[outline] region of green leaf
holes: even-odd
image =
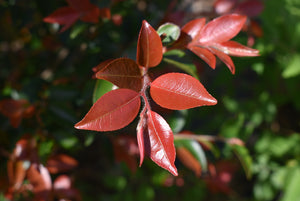
[[[93,96],[93,103],[94,103],[103,95],[108,92],[112,90],[114,86],[111,82],[104,80],[100,79],[99,78],[96,82],[94,89]]]
[[[178,147],[182,146],[186,148],[199,162],[201,165],[203,171],[206,172],[207,170],[207,161],[204,150],[203,151],[202,147],[198,142],[194,140],[184,139],[175,139],[175,141],[174,142],[176,147]]]
[[[298,167],[294,169],[292,170],[294,171],[290,172],[291,176],[289,180],[288,180],[286,185],[285,186],[285,191],[281,200],[279,201],[295,201],[299,200],[300,196],[299,185],[300,187],[300,168]]]
[[[194,77],[199,80],[199,78],[197,74],[197,70],[195,65],[193,64],[187,64],[179,62],[169,58],[163,58],[163,59],[165,62],[173,65],[188,73]]]
[[[164,56],[170,56],[168,57],[174,56],[180,58],[184,57],[186,54],[183,50],[175,49],[171,50],[170,50],[164,53]]]
[[[241,163],[245,172],[247,178],[250,179],[252,176],[252,159],[246,147],[242,146],[234,145],[230,147],[232,148],[234,152],[237,156]]]
[[[175,41],[179,38],[180,34],[180,27],[172,23],[165,23],[158,28],[157,33],[161,36],[165,36],[165,37],[162,41],[163,44],[166,45],[171,43]]]
[[[284,78],[288,78],[296,76],[300,74],[300,55],[298,54],[294,54],[296,55],[293,55],[283,72],[282,75]]]

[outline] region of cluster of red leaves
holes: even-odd
[[[79,19],[84,22],[97,23],[99,22],[99,18],[108,18],[108,20],[111,16],[110,10],[107,8],[101,8],[101,9],[96,6],[92,4],[91,4],[89,0],[66,0],[68,4],[70,5],[59,8],[56,10],[51,14],[43,19],[45,21],[43,22],[52,23],[57,23],[61,25],[64,25],[60,32],[62,32],[66,30],[72,26]]]
[[[109,81],[120,88],[111,91],[105,94],[97,100],[83,119],[75,125],[75,128],[98,131],[111,131],[123,128],[135,119],[140,110],[142,97],[144,105],[140,113],[140,118],[137,128],[137,138],[140,155],[140,166],[145,156],[150,157],[155,163],[171,172],[174,175],[178,175],[177,170],[174,164],[176,154],[173,139],[173,133],[167,122],[157,113],[153,111],[150,105],[147,91],[150,87],[150,95],[154,102],[164,108],[175,110],[182,110],[207,105],[215,105],[218,101],[209,94],[201,83],[195,78],[189,75],[181,73],[169,73],[161,75],[152,81],[148,75],[148,69],[156,66],[161,62],[163,55],[163,45],[160,37],[147,21],[143,21],[138,40],[137,49],[136,61],[128,58],[121,58],[105,61],[93,68],[96,78]],[[205,19],[196,19],[186,24],[181,31],[181,36],[174,46],[176,48],[187,48],[196,53],[199,57],[203,59],[214,69],[216,61],[214,54],[227,64],[232,73],[234,73],[234,66],[232,60],[227,54],[238,56],[258,56],[258,51],[229,40],[235,36],[241,29],[246,20],[245,16],[234,14],[221,17],[214,20],[205,25]]]
[[[33,116],[35,109],[36,108],[27,101],[28,100],[23,99],[17,100],[9,99],[5,99],[0,101],[0,113],[9,118],[11,125],[15,128],[19,127],[20,124],[23,118],[29,118]]]
[[[222,61],[223,61],[234,75],[235,71],[235,67],[233,62],[230,56],[258,56],[258,50],[253,49],[242,45],[234,41],[229,41],[234,37],[240,32],[246,21],[247,17],[242,15],[236,14],[228,14],[215,19],[211,21],[205,25],[205,18],[196,19],[191,21],[184,25],[181,29],[181,33],[180,37],[176,43],[173,48],[187,48],[195,54],[206,62],[211,68],[215,69],[216,65],[216,59],[215,55]]]
[[[16,144],[16,146],[7,163],[8,186],[7,191],[5,194],[6,199],[10,200],[14,200],[14,197],[22,194],[25,199],[31,200],[31,197],[28,193],[29,191],[34,193],[34,200],[38,201],[47,200],[52,200],[55,198],[61,200],[69,199],[74,200],[81,200],[79,193],[71,184],[71,178],[67,175],[64,174],[60,175],[52,182],[50,174],[66,173],[66,172],[71,170],[77,166],[77,161],[71,157],[63,154],[54,155],[47,160],[46,166],[39,163],[38,153],[37,152],[36,141],[28,135],[24,135]],[[24,182],[26,180],[29,182]]]

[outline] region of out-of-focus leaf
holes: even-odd
[[[157,33],[161,36],[164,36],[164,39],[162,41],[163,44],[167,44],[171,43],[175,41],[179,38],[180,34],[180,29],[176,24],[170,23],[166,23],[162,25],[157,29]]]
[[[137,60],[137,64],[144,67],[154,67],[158,65],[161,62],[163,54],[163,48],[162,43],[160,37],[150,24],[146,21],[144,20],[141,27],[138,40],[137,49],[137,57],[136,55]]]
[[[198,162],[201,166],[201,171],[206,172],[207,170],[207,160],[204,151],[201,146],[198,142],[194,140],[189,140],[186,139],[182,140],[176,140],[175,143],[176,147],[183,147],[191,153],[192,155]]]
[[[75,128],[80,129],[99,131],[110,131],[119,129],[124,127],[128,125],[137,115],[139,111],[140,105],[141,104],[140,95],[136,92],[132,90],[128,89],[117,89],[107,93],[97,100],[90,110],[82,120],[75,125]]]
[[[34,194],[36,200],[49,200],[51,192],[52,187],[52,183],[50,175],[48,171],[43,165],[33,164],[32,164],[28,170],[27,173],[27,178],[32,186],[33,186],[33,190]]]
[[[111,82],[117,86],[121,88],[126,88],[131,89],[135,91],[140,91],[140,90],[142,86],[142,77],[139,66],[138,66],[134,60],[127,58],[120,58],[112,61],[99,70],[96,74],[96,78],[100,79],[104,79]]]
[[[252,159],[246,147],[237,145],[233,145],[231,146],[235,154],[236,154],[242,165],[246,175],[249,180],[252,176]]]
[[[80,201],[81,199],[79,192],[77,189],[72,188],[71,179],[69,176],[65,175],[59,175],[55,180],[53,184],[53,193],[55,196],[55,197],[60,199],[63,200],[67,199],[68,200],[73,200]]]
[[[163,62],[164,61],[175,66],[188,73],[197,79],[199,79],[195,65],[191,64],[188,64],[176,61],[172,59],[168,58],[164,57],[166,58],[163,58]]]
[[[249,17],[253,17],[257,16],[263,11],[264,7],[264,5],[262,1],[256,0],[248,0],[243,2],[242,2],[235,8],[234,12],[237,13],[243,14],[248,16]]]
[[[68,171],[74,168],[78,165],[78,162],[73,158],[67,155],[63,154],[59,154],[51,157],[47,160],[47,164],[46,166],[48,170],[51,174],[55,174]]]
[[[209,94],[201,83],[195,78],[189,75],[180,73],[169,73],[163,75],[159,77],[153,81],[150,88],[150,92],[151,96],[155,102],[161,106],[169,109],[178,110],[188,109],[190,108],[207,105],[215,105],[217,102],[217,100]]]
[[[284,78],[288,78],[292,77],[297,76],[300,74],[300,55],[298,54],[296,54],[292,56],[289,62],[285,68],[282,74],[282,75]]]
[[[96,82],[93,93],[93,103],[94,103],[101,97],[106,93],[112,90],[114,86],[111,82],[104,80],[100,79],[99,78]]]
[[[158,114],[152,111],[147,111],[147,117],[148,133],[144,133],[144,143],[145,153],[150,156],[151,159],[158,165],[163,168],[167,170],[171,173],[176,176],[178,175],[177,170],[174,164],[176,154],[173,139],[173,134],[171,129],[165,120]]]
[[[182,146],[177,148],[176,149],[177,156],[182,163],[188,168],[192,170],[195,174],[195,175],[199,177],[201,175],[202,169],[200,164],[198,160],[192,155],[190,151],[185,148],[185,147]]]

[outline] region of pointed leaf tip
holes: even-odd
[[[158,114],[152,111],[147,111],[147,118],[148,132],[144,134],[144,141],[145,145],[149,148],[145,150],[152,160],[158,165],[163,168],[167,170],[175,176],[179,175],[178,174],[177,169],[174,163],[175,162],[176,154],[174,143],[173,133],[170,127],[166,121]]]
[[[176,110],[180,110],[192,108],[200,106],[209,105],[213,105],[217,104],[217,100],[207,92],[203,85],[195,78],[189,75],[181,73],[170,73],[162,75],[153,81],[150,88],[150,92],[151,96],[156,103],[163,107],[170,109]]]
[[[163,48],[162,43],[160,37],[150,24],[146,21],[144,20],[141,27],[138,40],[137,49],[137,57],[136,55],[138,65],[145,67],[154,67],[158,65],[161,61],[163,56]]]
[[[141,101],[140,100],[139,93],[129,89],[116,89],[105,94],[100,98],[95,103],[90,110],[82,120],[75,125],[75,128],[79,129],[99,131],[111,131],[115,130],[120,129],[128,125],[137,115],[139,111]]]

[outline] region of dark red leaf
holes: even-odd
[[[47,164],[46,166],[48,170],[51,174],[55,174],[68,171],[74,168],[78,165],[78,162],[73,158],[67,155],[63,154],[59,154],[51,157],[47,160]]]
[[[219,44],[215,44],[214,46],[219,50],[225,53],[226,54],[234,56],[259,56],[259,51],[255,49],[250,48],[242,45],[241,44],[234,41],[229,41]]]
[[[150,155],[150,157],[156,164],[172,173],[172,174],[176,176],[178,175],[177,170],[174,164],[175,159],[176,155],[173,139],[173,134],[171,129],[166,121],[158,114],[152,111],[148,111],[147,113],[147,117],[148,133],[144,133],[144,134],[148,134],[148,138],[146,143],[150,143],[149,144],[150,151],[146,149]]]
[[[83,13],[80,19],[84,22],[98,23],[99,22],[100,10],[98,7],[94,6],[92,6],[87,12]]]
[[[120,58],[114,60],[107,64],[99,70],[96,74],[96,78],[100,79],[104,79],[108,81],[121,88],[128,88],[139,92],[142,86],[142,78],[139,66],[138,66],[134,60],[127,58]],[[103,63],[99,64],[103,66]]]
[[[216,57],[208,50],[204,48],[198,47],[200,46],[192,45],[192,44],[188,46],[188,49],[191,51],[206,62],[212,69],[215,69],[216,65]]]
[[[150,24],[146,21],[144,20],[142,24],[142,26],[139,35],[137,47],[137,61],[138,65],[145,67],[154,67],[158,65],[161,61],[162,60],[163,52],[162,43],[160,37]]]
[[[249,17],[253,17],[257,16],[263,11],[264,7],[264,5],[262,1],[256,0],[250,0],[242,2],[236,7],[235,12],[238,13],[245,15],[247,15]]]
[[[116,89],[105,94],[97,100],[90,110],[82,120],[75,125],[75,128],[80,129],[100,131],[110,131],[120,129],[128,125],[135,118],[139,111],[141,101],[139,93],[129,89]]]
[[[247,19],[247,17],[242,15],[235,14],[231,14],[229,15],[225,15],[217,18],[211,21],[207,24],[204,27],[201,31],[199,38],[199,42],[204,45],[211,45],[215,43],[220,43],[228,41],[239,33],[245,23]]]
[[[114,151],[115,160],[118,162],[122,162],[121,161],[125,162],[128,167],[132,172],[136,172],[137,166],[137,162],[136,157],[138,153],[138,148],[135,137],[129,136],[118,136],[117,138],[113,138],[112,140]]]
[[[169,73],[163,75],[159,77],[153,81],[150,88],[150,92],[151,96],[155,102],[161,106],[169,109],[180,110],[187,109],[199,106],[210,105],[215,105],[217,102],[217,100],[209,94],[201,83],[195,78],[189,75],[180,73]]]
[[[223,62],[224,62],[231,72],[233,74],[235,74],[235,67],[233,62],[231,58],[226,54],[218,50],[213,48],[209,48],[210,51],[214,54]]]
[[[78,20],[81,14],[76,10],[70,7],[61,7],[48,16],[43,19],[44,22],[51,23],[57,23],[61,25],[64,25],[60,32],[62,32],[66,30],[76,22],[76,20]]]
[[[70,6],[76,10],[81,11],[86,11],[90,10],[92,6],[93,6],[95,5],[91,4],[89,0],[66,0]]]

